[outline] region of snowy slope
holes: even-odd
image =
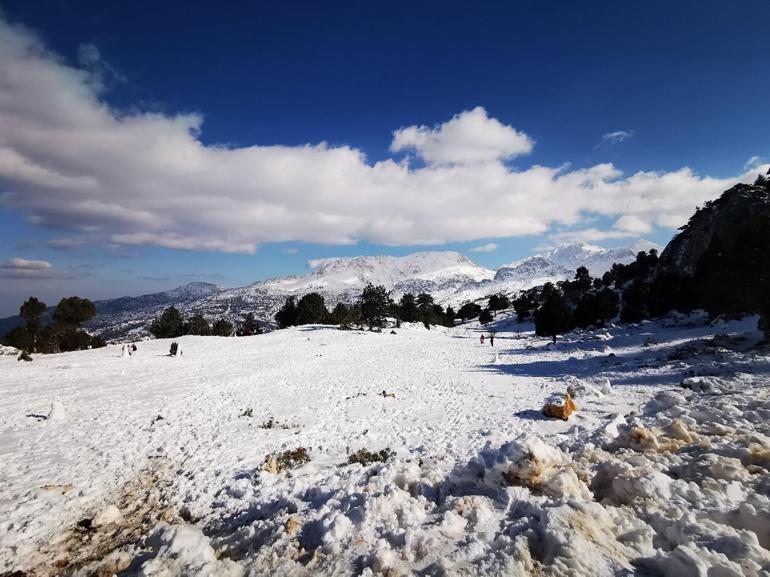
[[[476,329],[430,330],[415,326],[378,334],[308,326],[247,338],[183,337],[183,357],[164,357],[170,341],[142,342],[135,356],[121,358],[120,347],[37,357],[29,364],[0,355],[0,571],[25,571],[35,575],[117,573],[164,577],[187,575],[537,575],[607,577],[620,574],[764,576],[770,568],[770,441],[767,350],[742,351],[752,344],[754,319],[711,327],[675,321],[569,335],[555,347],[505,318],[497,322],[496,350],[479,344]],[[571,386],[579,409],[569,422],[543,420],[538,412],[546,398]],[[305,446],[311,461],[294,471],[273,473],[262,469],[268,455]],[[362,448],[396,452],[387,465],[346,465],[348,454]],[[691,391],[677,386],[685,376]]]
[[[558,247],[544,253],[542,257],[574,272],[579,266],[585,266],[593,276],[600,276],[610,269],[613,263],[628,264],[634,260],[638,252],[653,249],[661,251],[663,247],[649,241],[642,240],[629,247],[613,248],[609,249],[584,243],[567,245]]]

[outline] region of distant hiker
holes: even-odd
[[[132,343],[131,347],[133,352],[136,352],[137,351],[137,347],[136,344]]]
[[[480,344],[483,345],[484,345],[485,340],[485,336],[482,334],[480,337]]]
[[[490,334],[490,336],[489,338],[491,346],[494,347],[494,334]]]
[[[122,346],[121,352],[121,356],[124,357],[128,356],[130,354],[128,348],[126,344],[124,343]]]

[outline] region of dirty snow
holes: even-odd
[[[770,570],[770,352],[756,346],[756,318],[710,326],[697,316],[570,334],[555,345],[532,335],[531,327],[499,320],[494,348],[479,344],[478,326],[426,330],[419,325],[373,333],[309,326],[243,338],[183,337],[184,356],[168,357],[170,340],[146,341],[132,357],[121,356],[121,347],[37,357],[33,363],[20,363],[11,355],[0,359],[0,573],[172,575],[645,575],[696,576],[767,575]],[[542,419],[540,411],[546,398],[569,390],[579,410],[566,422]],[[310,463],[276,474],[263,469],[267,458],[301,447],[308,449]],[[376,452],[389,447],[396,455],[384,463],[347,465],[348,456],[361,448]]]

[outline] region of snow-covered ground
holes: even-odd
[[[569,335],[554,346],[511,321],[497,322],[495,347],[480,344],[478,326],[448,329],[413,326],[373,333],[309,326],[247,338],[181,337],[182,357],[167,357],[170,340],[142,342],[133,357],[121,356],[121,347],[37,357],[30,364],[0,355],[0,570],[33,574],[248,575],[643,575],[698,576],[767,575],[770,570],[770,352],[756,347],[755,319],[716,325],[668,321]],[[579,410],[567,422],[542,419],[540,411],[546,398],[571,388]],[[273,456],[303,447],[311,460],[297,469],[275,472]],[[395,453],[386,463],[348,464],[348,457],[363,448],[375,452],[388,448]]]

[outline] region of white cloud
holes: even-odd
[[[634,130],[619,130],[617,131],[609,132],[602,135],[602,144],[611,145],[617,144],[622,142],[632,137],[634,133]]]
[[[295,255],[299,253],[299,249],[295,248],[286,248],[282,249],[283,254]]]
[[[613,229],[620,231],[636,234],[644,234],[652,231],[652,227],[650,223],[635,215],[624,215],[616,220],[616,221],[613,225]]]
[[[486,243],[488,244],[481,245],[470,249],[470,252],[481,253],[487,253],[492,252],[498,249],[499,245],[496,243]]]
[[[4,262],[0,263],[0,278],[50,278],[58,273],[48,261],[40,260],[31,260],[20,258],[12,258]]]
[[[562,232],[553,234],[549,236],[555,246],[560,246],[565,244],[597,242],[610,239],[628,238],[637,237],[638,233],[616,230],[610,230],[606,231],[595,228]]]
[[[425,126],[412,126],[395,130],[390,148],[393,153],[411,148],[427,163],[433,165],[461,164],[502,160],[529,153],[532,149],[533,143],[529,136],[501,123],[496,119],[490,118],[483,107],[479,106],[471,110],[462,112],[446,122],[433,128]]]
[[[301,242],[349,245],[361,241],[387,245],[423,245],[546,233],[556,227],[584,227],[597,215],[617,219],[619,226],[642,222],[649,226],[672,228],[684,224],[695,208],[738,181],[756,179],[756,170],[724,179],[696,175],[687,167],[671,173],[640,172],[624,178],[611,163],[570,170],[568,166],[534,166],[518,171],[502,161],[532,149],[532,142],[526,135],[489,117],[483,107],[464,112],[435,128],[411,126],[395,132],[393,150],[414,149],[427,163],[419,168],[389,159],[371,163],[355,147],[320,144],[231,148],[204,145],[198,138],[204,123],[200,114],[119,113],[104,103],[92,73],[67,66],[62,60],[44,49],[31,33],[0,21],[0,206],[23,212],[31,222],[72,232],[68,237],[73,247],[81,241],[106,245],[153,245],[171,248],[250,253],[264,242]],[[609,234],[632,234],[618,227]]]

